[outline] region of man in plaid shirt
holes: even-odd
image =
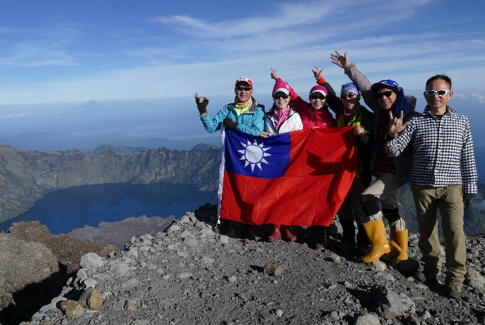
[[[477,175],[470,124],[467,117],[457,112],[446,104],[453,95],[451,79],[445,75],[436,75],[427,80],[424,96],[428,104],[422,115],[414,117],[403,125],[402,116],[392,118],[386,140],[386,148],[388,155],[394,157],[399,155],[411,140],[413,143],[413,156],[410,182],[415,202],[420,236],[419,242],[424,268],[422,274],[417,275],[428,284],[436,286],[441,275],[442,265],[437,225],[437,210],[439,209],[442,219],[442,227],[445,240],[446,256],[446,289],[449,296],[456,299],[461,297],[462,284],[467,273],[465,238],[463,226],[464,214],[477,190]]]

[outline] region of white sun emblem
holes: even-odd
[[[246,144],[240,142],[244,149],[237,151],[242,154],[239,160],[245,160],[244,168],[251,164],[251,171],[253,172],[256,165],[262,172],[262,167],[261,163],[269,164],[264,158],[272,155],[266,152],[272,147],[267,147],[265,148],[263,143],[258,144],[256,139],[254,142],[252,145],[248,140]]]

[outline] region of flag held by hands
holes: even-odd
[[[347,194],[353,181],[357,165],[357,153],[352,128],[318,128],[298,131],[271,136],[267,138],[257,137],[238,131],[227,131],[225,138],[225,159],[221,209],[220,218],[256,225],[271,224],[310,226],[320,225],[329,226]]]

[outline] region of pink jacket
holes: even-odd
[[[320,110],[314,112],[310,104],[301,98],[294,90],[290,85],[290,94],[296,110],[299,114],[301,118],[304,129],[308,128],[317,127],[337,127],[336,121],[332,115],[329,111],[327,106]],[[277,81],[283,81],[280,77]]]

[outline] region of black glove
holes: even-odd
[[[204,97],[202,102],[199,102],[199,98],[197,98],[195,99],[197,106],[198,109],[200,114],[208,113],[206,108],[208,104],[209,100],[205,97]]]
[[[474,194],[470,193],[464,193],[463,195],[464,211],[467,211],[474,196]]]
[[[223,120],[223,124],[227,129],[231,129],[236,130],[238,125],[238,123],[233,121],[231,118],[227,117]]]

